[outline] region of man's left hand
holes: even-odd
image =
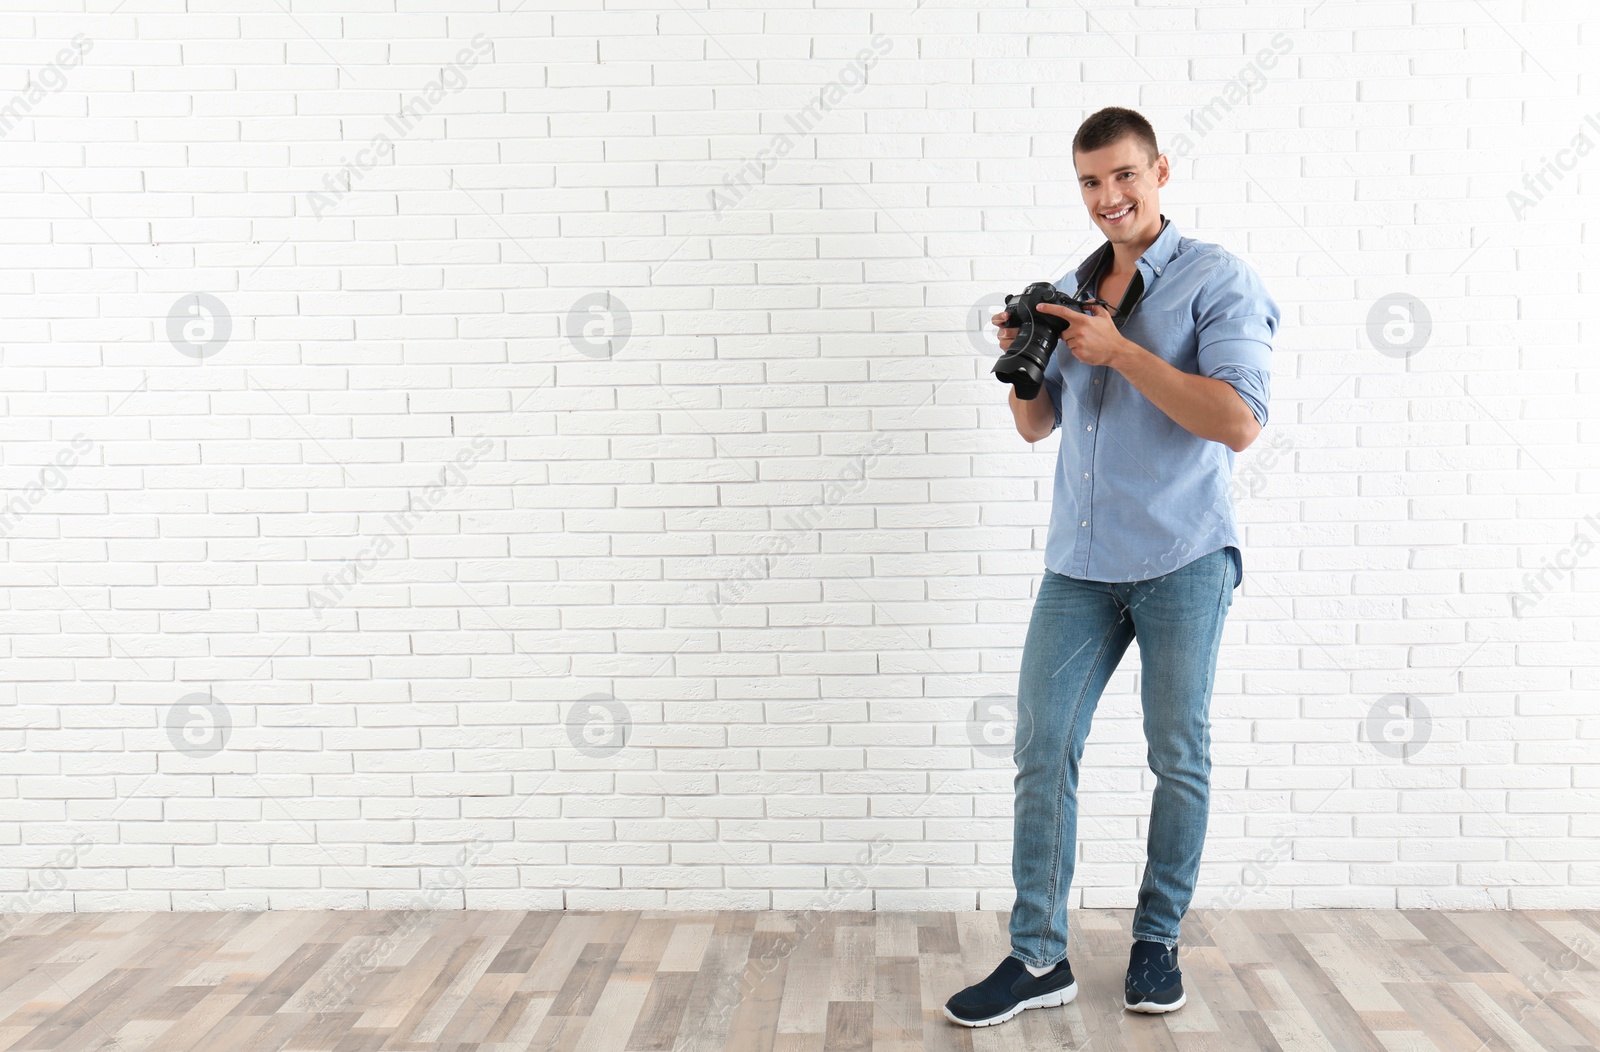
[[[1088,305],[1092,314],[1086,315],[1066,307],[1046,303],[1038,305],[1037,309],[1066,319],[1069,325],[1062,335],[1062,342],[1080,362],[1093,366],[1106,365],[1117,367],[1132,345],[1120,335],[1108,310],[1096,304]]]

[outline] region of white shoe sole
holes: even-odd
[[[956,1016],[946,1007],[944,1011],[948,1019],[960,1025],[971,1027],[991,1026],[1007,1021],[1026,1009],[1061,1006],[1074,1000],[1078,991],[1078,985],[1075,980],[1070,985],[1059,990],[1020,1002],[1005,1013],[987,1019],[975,1021],[962,1019]]]
[[[1125,1003],[1125,1008],[1132,1011],[1154,1014],[1173,1011],[1182,1007],[1186,1002],[1186,992],[1180,995],[1179,999],[1171,1004],[1164,1005],[1146,1001],[1142,1001],[1136,1005]]]

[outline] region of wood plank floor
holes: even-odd
[[[1120,1007],[1131,910],[1074,910],[1069,954],[1081,991],[1070,1006],[1028,1011],[1001,1026],[972,1030],[947,1022],[941,1006],[954,991],[985,976],[1009,950],[1004,913],[347,912],[10,914],[0,933],[0,1050],[216,1052],[426,1050],[608,1052],[758,1052],[1092,1049],[1096,1052],[1315,1050],[1331,1052],[1600,1052],[1600,912],[1190,911],[1179,949],[1189,1003],[1175,1014],[1143,1017]]]

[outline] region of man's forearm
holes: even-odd
[[[1251,410],[1233,386],[1224,381],[1182,371],[1132,341],[1124,340],[1125,348],[1113,365],[1134,387],[1178,424],[1199,437],[1219,442],[1240,453],[1251,444],[1260,432],[1260,426]]]
[[[1022,400],[1017,396],[1015,387],[1008,387],[1010,404],[1019,434],[1032,444],[1047,436],[1054,430],[1055,414],[1054,405],[1046,388],[1042,386],[1036,396],[1030,400]]]

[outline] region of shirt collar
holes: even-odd
[[[1158,236],[1136,262],[1147,266],[1155,277],[1159,277],[1176,253],[1180,235],[1175,225],[1163,213],[1161,230]],[[1076,273],[1080,289],[1093,278],[1113,251],[1110,242],[1106,241],[1079,266]]]

